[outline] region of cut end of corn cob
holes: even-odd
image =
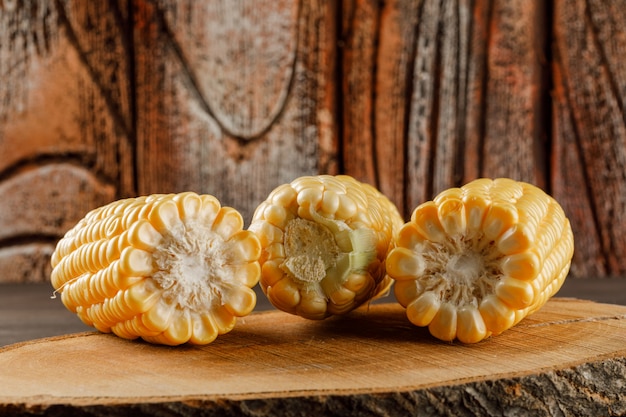
[[[260,204],[254,214],[250,229],[257,234],[262,246],[260,262],[262,267],[261,286],[271,303],[280,310],[312,319],[322,319],[331,315],[346,313],[388,290],[392,282],[385,274],[384,260],[391,246],[393,233],[404,223],[395,206],[375,188],[344,175],[340,176],[319,175],[299,178],[272,191],[266,201]]]
[[[188,193],[155,195],[120,200],[91,211],[59,241],[51,259],[52,267],[51,282],[56,291],[61,292],[63,304],[87,324],[103,332],[110,332],[127,339],[143,338],[147,342],[170,345],[211,343],[218,335],[231,331],[237,318],[249,314],[256,305],[256,295],[252,289],[258,282],[260,275],[259,259],[261,248],[257,237],[251,232],[244,230],[241,214],[229,207],[222,207],[214,196]]]
[[[417,207],[413,213],[410,221],[401,228],[396,239],[396,246],[390,253],[386,261],[387,273],[396,280],[394,291],[398,302],[406,308],[409,320],[417,326],[427,326],[432,335],[447,342],[456,339],[465,343],[474,343],[505,331],[542,306],[558,291],[568,273],[574,249],[573,234],[568,220],[559,204],[539,188],[526,183],[502,178],[498,179],[478,179],[460,188],[447,189],[434,199]]]

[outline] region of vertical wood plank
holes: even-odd
[[[440,98],[442,54],[445,54],[440,43],[441,39],[440,34],[443,29],[441,25],[442,2],[436,1],[425,1],[418,18],[418,22],[415,27],[416,33],[411,70],[409,105],[406,109],[408,122],[407,133],[407,169],[406,187],[404,199],[406,216],[418,205],[434,196],[433,178],[436,168],[436,152],[439,135],[437,128],[439,124],[439,119],[438,115]]]
[[[173,2],[157,2],[138,0],[135,4],[135,23],[137,87],[137,117],[138,189],[140,193],[175,192],[189,189],[213,194],[225,204],[237,207],[248,221],[256,205],[265,198],[271,189],[300,175],[337,171],[336,160],[337,149],[336,136],[334,77],[335,65],[336,11],[334,2],[265,1],[252,4],[242,1],[215,0],[206,2],[179,1]]]
[[[593,209],[592,204],[592,198],[586,186],[586,171],[583,166],[584,162],[578,142],[571,110],[566,100],[565,87],[561,68],[555,64],[554,72],[553,115],[554,119],[553,138],[552,148],[554,153],[552,160],[552,181],[553,195],[561,204],[572,225],[575,241],[575,249],[571,269],[573,275],[586,277],[595,276],[606,276],[607,270]]]
[[[406,109],[410,98],[415,32],[421,2],[392,1],[382,4],[376,1],[344,1],[342,25],[342,51],[341,64],[342,87],[341,94],[343,106],[342,128],[343,162],[345,172],[379,188],[404,212],[405,187]]]
[[[378,186],[377,169],[377,160],[375,152],[374,100],[375,94],[375,67],[377,59],[377,42],[380,8],[377,0],[365,1],[345,0],[342,5],[340,34],[341,56],[339,60],[340,70],[340,92],[342,119],[342,163],[344,171],[361,181]]]
[[[545,2],[507,1],[494,1],[492,6],[489,39],[487,54],[487,84],[484,120],[485,124],[481,176],[490,177],[509,177],[517,180],[526,181],[545,189],[547,185],[546,159],[547,139],[547,122],[546,113],[549,109],[544,102],[545,97],[547,62],[545,54],[547,43]]]
[[[407,142],[406,134],[410,116],[408,112],[410,96],[408,92],[413,90],[412,70],[415,58],[416,29],[420,11],[424,7],[421,1],[408,2],[393,1],[386,4],[381,12],[379,31],[379,42],[377,54],[375,83],[375,92],[374,115],[376,140],[374,148],[378,166],[378,185],[381,191],[390,197],[402,212],[408,212],[404,197],[407,181],[411,176],[405,165],[407,161],[405,154],[407,147],[411,148],[411,144]]]
[[[132,153],[130,139],[130,118],[121,116],[132,106],[128,89],[129,51],[123,42],[127,19],[125,2],[112,3],[114,7],[94,2],[50,1],[1,2],[0,8],[0,170],[0,282],[46,281],[49,275],[49,257],[57,239],[90,209],[133,191]]]
[[[545,11],[541,4],[518,1],[425,0],[421,2],[397,0],[381,4],[370,2],[347,2],[351,14],[365,19],[344,19],[346,41],[342,61],[345,71],[342,91],[346,105],[343,115],[344,159],[346,170],[380,187],[408,216],[414,207],[446,188],[459,185],[480,176],[505,176],[534,183],[542,187],[546,186],[545,153],[547,129],[545,113],[546,59]]]
[[[487,80],[488,56],[490,33],[490,22],[492,18],[492,10],[493,4],[492,0],[475,0],[469,3],[471,16],[470,21],[466,24],[468,28],[469,48],[471,53],[467,61],[467,84],[465,116],[463,130],[463,137],[465,137],[465,145],[463,151],[463,184],[482,176],[482,166],[485,125],[484,117],[487,99]]]
[[[443,2],[427,1],[420,16],[413,69],[413,84],[411,100],[407,141],[408,148],[406,206],[410,210],[446,188],[457,185],[461,182],[464,165],[462,158],[465,145],[464,126],[467,106],[468,66],[472,61],[470,46],[471,10],[467,2]]]
[[[576,244],[576,267],[581,274],[592,273],[622,275],[626,272],[626,240],[626,151],[626,117],[624,97],[626,97],[626,72],[623,66],[626,39],[621,34],[623,23],[626,19],[626,4],[622,1],[605,2],[593,0],[568,2],[559,0],[555,2],[554,21],[554,57],[555,89],[554,112],[558,125],[554,132],[554,161],[558,161],[553,176],[554,195],[562,202],[566,211],[572,218]]]

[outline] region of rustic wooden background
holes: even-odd
[[[444,189],[483,176],[506,176],[535,183],[559,199],[571,219],[577,242],[572,277],[626,277],[626,31],[626,0],[388,0],[299,1],[167,0],[0,0],[0,282],[47,281],[49,256],[58,238],[91,208],[125,196],[188,190],[215,194],[223,203],[240,209],[248,223],[254,209],[273,187],[304,174],[343,172],[380,187],[408,217],[412,208]]]

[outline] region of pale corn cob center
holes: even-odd
[[[281,269],[290,274],[296,280],[304,285],[318,283],[326,277],[328,270],[336,266],[340,253],[340,249],[337,245],[333,235],[328,228],[318,223],[299,218],[294,218],[288,222],[285,231],[284,247],[285,251],[285,260],[281,265]]]
[[[486,241],[482,235],[468,238],[462,235],[448,237],[445,242],[424,242],[415,254],[424,269],[420,278],[420,284],[424,292],[434,292],[441,301],[445,301],[457,306],[468,305],[478,307],[484,297],[494,292],[494,287],[503,276],[503,272],[500,266],[505,256],[497,250],[493,241]]]
[[[328,298],[330,293],[345,283],[351,273],[363,273],[376,254],[374,247],[373,236],[365,229],[352,230],[331,219],[325,219],[311,210],[311,216],[318,221],[313,221],[297,217],[290,220],[285,227],[284,247],[285,251],[285,259],[279,267],[307,290],[314,290]],[[322,282],[327,291],[320,286]]]
[[[183,308],[188,308],[203,314],[212,309],[215,304],[220,302],[222,288],[232,285],[228,282],[228,276],[224,271],[226,260],[224,239],[202,223],[195,222],[184,228],[176,229],[165,235],[161,243],[152,254],[155,271],[151,277],[157,285],[164,290],[162,297],[170,303],[174,303]]]

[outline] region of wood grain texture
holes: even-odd
[[[497,1],[425,1],[416,2],[398,0],[389,2],[349,2],[344,11],[350,14],[343,21],[344,51],[343,55],[344,137],[344,162],[346,171],[365,181],[375,184],[395,202],[407,216],[420,203],[449,187],[459,185],[481,176],[495,177],[504,176],[526,181],[545,187],[549,181],[545,168],[547,135],[545,115],[546,59],[546,12],[540,3]]]
[[[122,120],[129,122],[128,74],[126,65],[128,57],[119,32],[124,26],[120,24],[117,7],[104,8],[85,2],[83,13],[92,15],[90,19],[70,7],[71,2],[51,1],[4,2],[0,14],[0,147],[0,266],[2,282],[47,281],[49,274],[48,259],[56,240],[91,208],[105,203],[120,195],[133,193],[132,155],[128,151],[129,128]],[[80,40],[89,39],[89,49]],[[115,24],[106,24],[111,20],[116,20]]]
[[[575,271],[580,274],[589,272],[604,275],[624,275],[626,271],[626,242],[623,237],[626,232],[626,117],[624,98],[626,94],[626,72],[622,65],[626,43],[622,30],[626,15],[624,2],[577,1],[572,3],[557,1],[555,5],[554,50],[555,95],[554,106],[555,124],[554,139],[555,153],[563,158],[556,160],[554,195],[561,200],[566,211],[573,219],[573,228],[578,245],[575,257]]]
[[[244,0],[125,0],[92,2],[77,0],[0,1],[0,226],[0,282],[46,281],[48,257],[56,240],[90,209],[117,198],[142,194],[190,191],[213,194],[225,204],[239,209],[248,223],[255,208],[273,188],[304,174],[347,173],[378,187],[395,202],[406,219],[416,206],[444,189],[481,177],[505,176],[534,183],[556,197],[572,220],[576,242],[572,276],[626,276],[626,110],[626,75],[623,68],[626,48],[624,0],[587,0],[536,2],[517,0],[314,0],[256,1],[253,8]]]
[[[566,299],[553,299],[537,313],[501,335],[475,345],[450,344],[436,341],[425,330],[412,327],[398,304],[381,304],[357,311],[345,317],[323,321],[310,321],[278,311],[254,314],[239,322],[233,331],[205,347],[180,346],[175,348],[156,346],[97,333],[81,333],[67,337],[44,339],[0,349],[0,383],[4,387],[0,397],[0,414],[49,415],[72,412],[88,412],[92,415],[127,412],[139,415],[174,412],[183,415],[342,415],[349,414],[386,415],[499,415],[521,409],[533,415],[552,415],[556,409],[569,416],[592,412],[596,415],[619,415],[626,411],[622,398],[626,366],[626,307]]]
[[[138,189],[140,194],[189,190],[213,194],[226,205],[236,206],[248,221],[256,207],[273,188],[298,176],[323,172],[336,172],[336,133],[334,89],[335,31],[335,12],[331,2],[257,2],[253,8],[243,1],[185,2],[159,2],[137,1],[136,6],[137,135]]]
[[[545,2],[534,3],[522,2],[494,1],[492,5],[487,57],[485,119],[481,176],[494,177],[510,177],[517,180],[526,181],[545,189],[549,183],[545,162],[548,142],[546,112],[547,83],[546,76],[548,70],[546,56],[548,45],[546,26],[547,22]]]

